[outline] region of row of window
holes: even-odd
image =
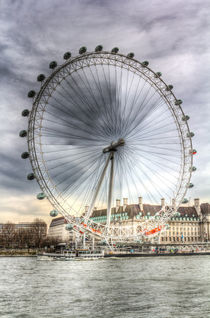
[[[194,242],[199,240],[199,237],[186,237],[188,238],[184,237],[185,238],[177,237],[172,237],[166,238],[168,237],[162,237],[161,239],[162,243],[163,241],[168,242],[187,242],[191,241]]]
[[[184,234],[187,235],[185,234],[191,235],[189,234],[194,235],[201,233],[199,232],[201,231],[191,231],[187,230],[189,231],[179,232],[167,232],[166,235],[170,236],[175,235]]]
[[[177,223],[173,222],[168,222],[173,226],[174,226],[186,225],[186,222],[182,223],[184,222],[180,223],[181,222]],[[188,222],[187,221],[187,225],[192,226],[197,226],[200,224],[197,222],[192,222],[194,223]]]

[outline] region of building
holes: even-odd
[[[70,240],[72,236],[72,234],[68,231],[66,230],[66,226],[67,222],[64,217],[59,217],[52,220],[50,226],[49,225],[48,236],[49,238],[53,238],[58,239],[62,242],[65,242]]]
[[[164,244],[195,243],[210,241],[210,204],[206,203],[200,204],[200,199],[194,199],[194,206],[181,206],[169,222],[169,228],[160,235],[159,242]],[[131,225],[133,233],[137,233],[137,229],[141,224],[141,222],[152,217],[157,212],[165,208],[165,200],[161,198],[161,205],[156,205],[144,204],[142,199],[140,196],[138,204],[128,204],[128,200],[124,197],[122,206],[120,200],[116,200],[116,206],[112,208],[111,223],[117,225]],[[65,228],[66,222],[63,217],[59,217],[51,222],[48,235],[53,236],[58,236],[62,238],[62,240],[67,240],[70,238],[69,233]],[[98,210],[94,209],[91,219],[95,222],[106,223],[106,209]]]

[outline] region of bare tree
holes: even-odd
[[[33,245],[33,234],[30,228],[18,228],[20,229],[16,230],[15,237],[14,239],[16,244],[18,248],[28,248]]]
[[[2,234],[4,246],[8,248],[14,246],[15,230],[15,224],[10,222],[7,222],[7,223],[3,225],[2,230]]]
[[[38,247],[39,248],[41,247],[43,242],[46,237],[47,233],[47,224],[41,219],[37,219],[39,218],[35,219],[33,223],[32,222],[32,227],[33,237],[34,247]]]

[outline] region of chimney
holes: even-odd
[[[165,210],[165,199],[163,197],[161,200],[161,209],[164,210]]]
[[[194,206],[196,211],[199,217],[201,215],[200,200],[199,198],[195,198],[194,201]]]
[[[175,211],[176,209],[176,201],[173,197],[172,202],[172,207]]]
[[[142,197],[139,197],[138,199],[140,211],[143,211],[143,201]]]
[[[125,211],[126,206],[127,208],[128,203],[128,199],[127,198],[123,198],[123,211]]]
[[[120,207],[120,202],[121,204],[120,199],[116,199],[116,211],[117,213]]]
[[[120,199],[116,199],[116,207],[120,207]]]

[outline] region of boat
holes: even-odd
[[[66,251],[61,252],[63,253],[48,253],[44,252],[41,254],[37,254],[37,259],[40,260],[58,260],[63,261],[82,260],[92,260],[104,258],[104,251],[91,251],[87,249],[77,249],[74,251],[70,251],[72,252]]]

